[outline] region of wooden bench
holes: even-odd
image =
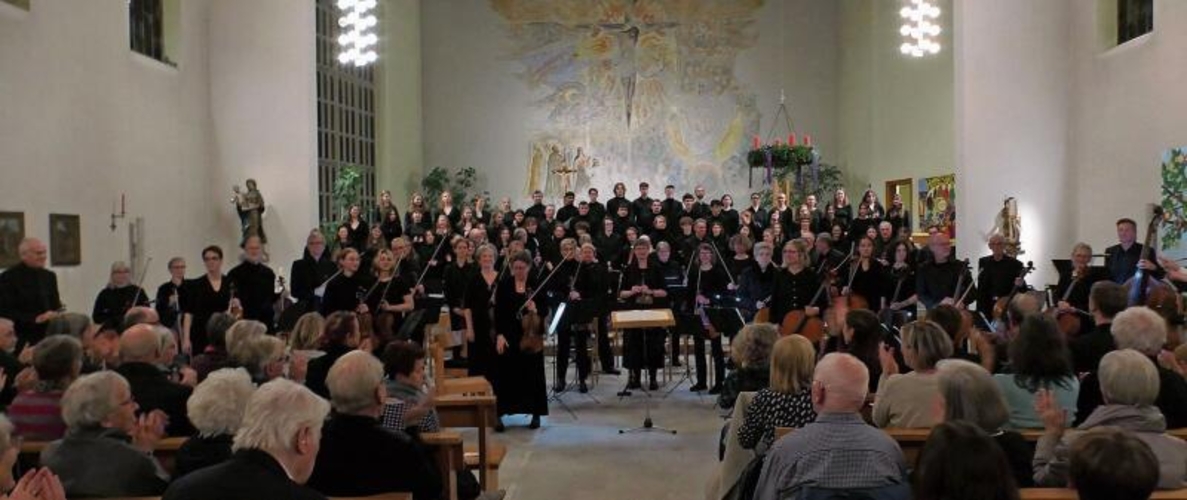
[[[459,433],[448,431],[433,433],[424,433],[420,434],[421,441],[428,447],[434,450],[437,468],[442,481],[443,491],[443,498],[450,500],[457,500],[457,472],[465,469],[463,441],[462,437]]]
[[[1020,490],[1022,500],[1078,500],[1078,495],[1074,489],[1056,488],[1024,488]],[[1159,491],[1155,492],[1151,498],[1161,500],[1187,500],[1187,489],[1179,489],[1181,490]]]
[[[362,497],[330,497],[331,500],[412,500],[412,495],[409,493],[400,493],[388,493],[377,495]],[[105,500],[161,500],[158,495],[153,497],[129,497],[111,498]]]
[[[495,410],[496,400],[494,396],[451,395],[438,396],[436,403],[436,409],[442,426],[449,428],[476,428],[478,432],[478,440],[475,459],[471,468],[478,469],[479,482],[483,491],[494,491],[492,484],[497,484],[497,474],[506,453],[505,449],[498,457],[492,450],[497,444],[489,438],[489,430],[496,424],[498,417]],[[480,468],[479,464],[487,464]]]
[[[160,440],[155,447],[154,455],[164,470],[171,475],[175,470],[176,456],[181,446],[189,438],[179,437],[168,437]],[[24,441],[21,446],[18,458],[18,462],[23,469],[38,467],[40,463],[40,456],[42,452],[51,442],[47,441]]]

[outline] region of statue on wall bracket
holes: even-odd
[[[265,203],[254,179],[248,179],[246,182],[247,192],[242,191],[239,186],[233,186],[232,190],[234,194],[232,201],[235,205],[240,219],[242,236],[240,246],[250,237],[254,235],[259,237],[262,244],[267,244],[267,239],[262,224],[262,219],[265,209]]]
[[[1013,197],[1008,197],[1003,202],[1003,206],[995,218],[995,223],[994,233],[1002,235],[1006,241],[1006,246],[1005,253],[1010,256],[1015,258],[1024,253],[1020,245],[1021,223],[1017,208],[1017,200]]]

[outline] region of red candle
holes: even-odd
[[[794,132],[789,135],[788,141],[788,145],[791,146],[795,146],[796,144],[796,135]]]
[[[753,145],[752,149],[756,149],[755,150],[759,149],[760,145],[760,139],[757,135],[753,137]]]
[[[812,140],[810,135],[806,134],[805,134],[804,138],[805,144],[805,146],[811,147],[812,145]]]

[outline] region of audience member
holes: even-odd
[[[309,362],[306,377],[306,386],[323,398],[329,398],[330,394],[326,384],[326,378],[330,369],[338,358],[355,349],[359,346],[361,334],[357,315],[352,312],[339,311],[329,315],[326,321],[325,330],[321,339],[321,348],[326,354]]]
[[[1078,373],[1087,373],[1096,371],[1103,356],[1116,348],[1111,328],[1114,317],[1128,307],[1128,289],[1118,284],[1106,280],[1096,282],[1089,291],[1089,309],[1094,325],[1090,332],[1080,336],[1069,344],[1073,357],[1074,370]]]
[[[1151,449],[1158,460],[1160,473],[1158,484],[1159,489],[1178,489],[1184,487],[1187,476],[1187,443],[1180,439],[1166,434],[1167,422],[1159,408],[1153,405],[1160,392],[1159,372],[1154,363],[1143,353],[1130,349],[1121,349],[1106,354],[1102,359],[1098,372],[1101,390],[1104,404],[1094,409],[1075,430],[1065,432],[1066,422],[1065,412],[1051,393],[1044,390],[1036,397],[1036,410],[1044,422],[1044,432],[1037,444],[1033,462],[1035,483],[1041,486],[1066,486],[1069,478],[1068,465],[1071,445],[1087,431],[1104,427],[1111,427],[1131,432]],[[1118,314],[1116,325],[1121,324],[1126,313]]]
[[[943,421],[967,421],[979,427],[992,437],[1005,454],[1016,483],[1020,488],[1033,485],[1032,468],[1033,446],[1018,432],[1002,429],[1008,422],[1009,413],[1005,399],[998,385],[984,367],[967,360],[949,359],[938,363],[937,370],[938,385]]]
[[[802,427],[815,420],[817,416],[812,399],[811,383],[816,356],[812,343],[803,336],[793,334],[778,340],[772,349],[769,375],[770,387],[759,390],[745,411],[742,425],[738,429],[739,444],[745,449],[757,449],[761,443],[760,453],[766,451],[775,442],[775,431],[777,427]]]
[[[62,438],[66,431],[66,425],[62,418],[61,399],[69,385],[80,376],[82,365],[82,346],[78,339],[65,335],[50,335],[38,343],[33,358],[33,366],[36,371],[37,379],[35,388],[21,393],[16,398],[8,409],[8,415],[15,426],[18,434],[27,439],[39,441],[48,441]]]
[[[191,387],[171,381],[168,374],[159,368],[158,364],[162,357],[160,334],[155,326],[145,325],[136,325],[124,332],[120,339],[120,351],[121,363],[117,370],[128,382],[137,402],[146,410],[161,409],[168,417],[167,432],[169,436],[191,436],[194,430],[186,414],[186,402],[193,391]]]
[[[1144,306],[1130,307],[1115,316],[1111,328],[1117,349],[1133,349],[1147,356],[1156,367],[1160,381],[1158,394],[1154,403],[1165,417],[1168,428],[1180,428],[1187,427],[1187,380],[1174,371],[1160,366],[1157,362],[1157,358],[1167,340],[1167,329],[1166,320],[1156,312]],[[1076,423],[1081,425],[1096,408],[1103,404],[1100,378],[1098,373],[1091,373],[1081,380],[1081,388],[1077,402]]]
[[[248,339],[265,335],[268,333],[266,325],[260,321],[250,320],[238,320],[233,323],[226,333],[225,343],[228,358],[233,359],[237,356],[237,352],[245,343]]]
[[[175,463],[175,479],[197,470],[224,462],[232,456],[232,446],[235,433],[240,426],[248,403],[255,389],[251,379],[245,370],[225,368],[213,372],[197,386],[187,402],[187,412],[198,433],[184,442],[178,451]]]
[[[167,486],[168,476],[151,454],[164,432],[166,416],[157,409],[137,418],[136,413],[139,407],[128,383],[120,374],[111,370],[83,376],[69,386],[62,398],[62,415],[68,429],[64,438],[49,444],[41,454],[41,464],[60,476],[66,493],[70,498],[87,497],[130,497],[159,495]]]
[[[974,327],[971,315],[964,314],[962,310],[951,305],[941,304],[927,311],[924,319],[936,323],[947,333],[953,344],[953,351],[952,358],[967,360],[979,364],[991,373],[996,367],[996,346],[988,336]]]
[[[309,481],[310,487],[330,496],[364,496],[396,491],[411,492],[416,500],[438,499],[442,490],[441,478],[423,450],[406,434],[381,427],[379,417],[387,394],[382,363],[368,352],[355,350],[340,357],[330,369],[326,381],[334,411],[324,428],[316,466]]]
[[[435,397],[433,393],[426,393],[423,389],[425,382],[425,352],[417,343],[394,341],[387,346],[383,354],[384,370],[387,378],[386,387],[388,398],[382,411],[381,421],[385,428],[414,434],[420,432],[439,432],[440,422],[435,407]]]
[[[236,322],[233,316],[225,313],[215,313],[210,318],[205,326],[207,345],[202,352],[193,357],[191,367],[196,371],[199,381],[204,380],[211,372],[230,366],[226,340],[228,331]]]
[[[251,376],[252,381],[258,384],[262,384],[285,375],[285,367],[288,360],[285,343],[277,337],[268,335],[262,335],[249,338],[240,345],[233,359],[234,365],[246,369]]]
[[[1062,408],[1069,408],[1068,417],[1069,426],[1075,419],[1075,405],[1079,391],[1079,381],[1075,376],[1069,351],[1054,319],[1046,315],[1033,315],[1024,320],[1017,335],[1011,340],[1008,350],[1008,356],[1012,372],[1008,374],[998,373],[994,377],[1006,399],[1010,412],[1009,427],[1016,429],[1038,429],[1044,426],[1034,410],[1034,397],[1039,389],[1046,389],[1054,393]]]
[[[127,310],[123,316],[123,322],[122,327],[125,330],[137,325],[159,325],[160,323],[158,314],[154,308],[145,306],[136,306]]]
[[[718,398],[718,405],[723,409],[732,409],[740,392],[756,392],[769,386],[770,362],[773,346],[779,338],[778,330],[774,325],[765,323],[755,323],[744,326],[731,343],[731,357],[736,368],[726,377]]]
[[[319,312],[310,312],[302,315],[297,321],[288,339],[288,346],[294,354],[302,354],[307,359],[313,359],[325,354],[320,349],[322,336],[325,326],[325,319]]]
[[[119,347],[121,334],[120,321],[112,321],[98,326],[92,342],[90,346],[83,345],[88,357],[84,365],[83,373],[92,373],[103,370],[114,369],[120,364],[120,351]]]
[[[811,498],[812,494],[863,491],[875,498],[906,500],[910,498],[905,461],[897,443],[882,431],[866,424],[860,413],[865,404],[868,390],[868,371],[860,360],[848,354],[832,353],[823,357],[816,367],[811,389],[812,401],[818,416],[816,420],[775,443],[768,454],[758,484],[755,500],[775,500],[787,498]]]
[[[879,348],[882,341],[893,339],[892,335],[884,338],[882,324],[877,315],[869,310],[855,309],[846,313],[842,327],[842,335],[838,337],[830,337],[824,352],[844,352],[855,356],[865,364],[870,373],[871,383],[869,389],[870,393],[874,393],[877,389],[877,384],[881,376],[881,366],[879,356]],[[891,347],[897,349],[901,347],[895,342]]]
[[[13,426],[4,416],[0,414],[0,500],[66,500],[64,489],[58,477],[49,468],[29,469],[18,482],[13,475],[14,469],[21,447],[21,436],[15,434]]]
[[[257,500],[261,499],[326,500],[324,495],[303,486],[313,471],[320,444],[322,426],[329,411],[329,404],[301,385],[284,379],[276,379],[261,386],[252,394],[232,446],[233,454],[229,460],[191,473],[175,481],[164,494],[163,500]]]
[[[882,375],[873,409],[873,423],[879,427],[904,428],[924,428],[933,426],[939,421],[934,411],[937,394],[935,367],[937,362],[952,355],[953,347],[951,339],[941,327],[933,322],[923,320],[909,323],[902,328],[902,355],[906,365],[912,369],[911,373],[901,374],[892,349],[884,346],[880,352]]]
[[[932,429],[922,450],[913,473],[913,500],[1016,500],[1020,498],[1019,488],[1012,475],[1010,464],[1002,450],[982,428],[970,422],[956,420],[940,423]]]
[[[18,341],[13,322],[5,318],[0,318],[0,368],[7,377],[0,381],[0,408],[5,408],[13,401],[20,389],[16,387],[17,379],[17,374],[24,370],[29,362],[32,351],[29,346],[25,346],[19,356],[15,351]]]
[[[1117,429],[1102,428],[1084,434],[1072,445],[1069,471],[1071,484],[1077,491],[1079,500],[1147,500],[1159,484],[1159,464],[1158,459],[1148,445],[1131,433]]]

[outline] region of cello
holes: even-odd
[[[822,341],[826,338],[826,324],[820,316],[808,316],[805,310],[797,309],[789,312],[784,315],[780,328],[781,337],[796,334],[802,335],[814,343]],[[850,255],[836,267],[830,269],[825,262],[820,269],[821,275],[821,283],[817,290],[808,304],[816,304],[823,295],[830,288],[838,270],[848,262]]]
[[[995,302],[992,311],[992,318],[996,324],[1004,321],[1010,303],[1018,293],[1018,286],[1013,286],[1010,294],[1005,297],[998,298]],[[1032,261],[1028,261],[1025,267],[1019,272],[1018,279],[1023,279],[1035,269]]]
[[[1091,316],[1085,311],[1073,308],[1073,309],[1056,312],[1056,319],[1059,330],[1066,338],[1071,338],[1080,333],[1083,326],[1082,316]],[[1067,302],[1072,292],[1080,282],[1083,277],[1078,269],[1073,269],[1070,282],[1066,290],[1057,303],[1062,303]]]

